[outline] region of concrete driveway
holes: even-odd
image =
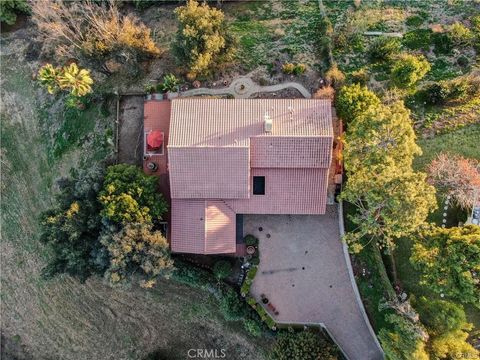
[[[363,310],[363,304],[359,303],[350,275],[340,238],[337,209],[337,205],[329,205],[326,214],[321,216],[277,215],[244,215],[244,234],[253,234],[260,239],[260,265],[251,290],[253,296],[259,300],[261,293],[265,295],[276,309],[279,315],[272,315],[277,322],[295,324],[323,324],[349,360],[372,360],[383,359],[383,354]]]

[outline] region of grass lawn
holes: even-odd
[[[275,60],[282,63],[289,62],[301,62],[313,67],[317,61],[315,57],[315,45],[318,38],[316,27],[319,17],[318,1],[310,0],[303,2],[298,2],[287,0],[276,0],[269,2],[256,1],[227,4],[224,8],[226,15],[230,17],[231,29],[239,40],[239,44],[237,56],[241,66],[250,71],[262,66],[266,66],[271,70]]]

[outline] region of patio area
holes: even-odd
[[[259,238],[260,266],[251,289],[252,295],[260,302],[262,296],[266,296],[275,310],[265,308],[278,323],[295,324],[323,324],[349,360],[371,360],[382,359],[383,355],[359,304],[351,280],[343,250],[343,245],[340,239],[337,206],[329,204],[326,215],[244,215],[244,234],[251,234]]]

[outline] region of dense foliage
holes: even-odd
[[[222,291],[222,296],[220,299],[220,309],[224,317],[228,321],[237,321],[243,319],[246,314],[246,310],[244,302],[240,298],[236,291],[229,287],[225,287]]]
[[[213,272],[216,278],[220,280],[225,278],[231,275],[232,271],[232,267],[230,263],[229,262],[224,260],[220,260],[215,263],[213,268]]]
[[[160,51],[151,38],[150,30],[136,18],[133,14],[123,15],[119,12],[116,1],[110,0],[103,3],[90,1],[74,2],[66,2],[59,0],[39,0],[32,2],[32,19],[38,29],[40,38],[46,47],[60,57],[66,58],[86,55],[90,57],[106,59],[111,58],[124,63],[138,60],[143,56],[154,56],[159,55]]]
[[[369,57],[374,61],[386,61],[391,60],[392,56],[400,52],[401,47],[401,43],[397,38],[389,37],[380,37],[373,42],[370,46],[368,52]]]
[[[228,31],[223,12],[204,3],[200,4],[195,0],[189,0],[185,6],[178,7],[175,11],[179,25],[175,41],[173,45],[173,52],[180,64],[186,67],[188,79],[193,79],[200,75],[206,75],[213,69],[217,67],[221,64],[232,59],[234,47],[234,39]]]
[[[422,335],[422,330],[419,325],[398,314],[390,314],[386,316],[386,320],[392,325],[393,330],[381,329],[378,336],[388,360],[408,360],[412,359],[419,360],[429,360],[429,357],[425,349],[424,337]]]
[[[113,222],[120,223],[147,223],[160,220],[163,213],[167,212],[167,204],[163,197],[157,190],[157,178],[152,176],[147,176],[137,167],[125,164],[120,164],[108,167],[105,177],[103,189],[99,195],[99,199],[103,206],[102,215]]]
[[[61,67],[53,67],[53,65],[47,63],[39,69],[38,75],[38,79],[41,84],[47,88],[47,90],[50,94],[54,94],[61,90],[68,91],[71,96],[76,97],[84,96],[91,93],[93,81],[90,75],[90,71],[86,69],[79,69],[76,63],[72,63],[69,65]]]
[[[430,337],[427,348],[433,359],[456,358],[479,359],[480,354],[467,340],[469,331],[473,328],[472,324],[468,323],[462,306],[453,303],[448,301],[427,299],[423,297],[418,301],[416,305],[421,315],[420,318],[422,322],[426,327],[430,335]]]
[[[73,171],[70,179],[62,179],[59,183],[60,189],[55,208],[45,212],[42,216],[41,241],[47,244],[52,255],[45,271],[46,275],[54,275],[58,273],[66,273],[84,280],[93,273],[104,274],[113,283],[117,283],[136,274],[141,276],[141,286],[152,287],[157,277],[166,277],[172,272],[173,263],[169,255],[168,243],[161,233],[153,229],[154,223],[166,210],[166,203],[156,191],[156,178],[146,176],[136,166],[126,165],[117,165],[108,167],[105,175],[102,169],[97,168],[78,174]],[[128,199],[124,204],[122,199]]]
[[[349,86],[345,86],[341,88],[336,98],[335,104],[337,113],[341,119],[348,123],[362,114],[371,107],[377,107],[380,103],[379,98],[371,91],[366,87],[358,84],[354,84]]]
[[[95,168],[90,171],[77,173],[72,171],[70,178],[61,179],[58,183],[59,192],[56,198],[56,206],[41,215],[41,233],[40,240],[47,245],[50,253],[48,265],[44,270],[45,275],[51,276],[61,273],[66,273],[84,280],[95,272],[104,270],[101,265],[99,268],[95,262],[95,258],[101,250],[101,246],[97,240],[101,228],[100,205],[97,199],[97,195],[102,183],[103,172],[99,168]]]
[[[302,331],[295,331],[289,328],[287,331],[283,331],[278,334],[276,342],[272,351],[271,358],[274,360],[316,360],[320,359],[325,360],[334,360],[338,359],[336,348],[324,340],[317,331],[310,330]]]
[[[360,251],[363,247],[360,242],[361,238],[375,242],[381,247],[394,247],[394,240],[414,231],[423,224],[428,214],[436,205],[434,188],[426,183],[426,175],[412,170],[413,157],[421,152],[415,141],[415,136],[409,115],[402,103],[395,103],[390,106],[381,105],[369,108],[349,123],[345,139],[344,157],[348,178],[342,197],[356,206],[358,211],[350,217],[357,228],[355,232],[348,233],[345,238],[352,246],[352,251]]]
[[[16,21],[18,13],[30,13],[30,8],[26,0],[2,0],[0,3],[0,22],[3,22],[9,25],[13,25]]]
[[[463,208],[470,210],[473,206],[475,195],[475,191],[480,188],[480,164],[477,160],[462,158],[464,157],[442,153],[437,156],[429,165],[427,169],[429,175],[429,179],[434,186],[444,194],[450,195],[454,203]]]
[[[144,276],[140,283],[142,287],[149,288],[155,285],[156,280],[159,276],[168,277],[173,270],[173,262],[170,256],[169,246],[167,241],[159,231],[152,231],[152,226],[148,224],[127,224],[122,230],[110,237],[107,236],[102,238],[102,243],[107,249],[110,255],[110,265],[107,271],[106,275],[112,283],[117,283],[140,271]]]
[[[461,302],[470,303],[480,308],[480,227],[472,225],[462,227],[446,228],[434,227],[420,234],[413,245],[411,261],[415,268],[422,272],[421,284],[440,294],[444,294]]]
[[[428,61],[422,56],[417,56],[405,53],[398,56],[395,61],[392,67],[392,81],[394,85],[400,88],[409,88],[416,84],[420,80],[427,74],[431,67]]]

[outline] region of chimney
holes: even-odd
[[[264,121],[264,131],[267,133],[271,133],[272,131],[273,124],[272,120],[268,114],[269,113],[265,112]]]

